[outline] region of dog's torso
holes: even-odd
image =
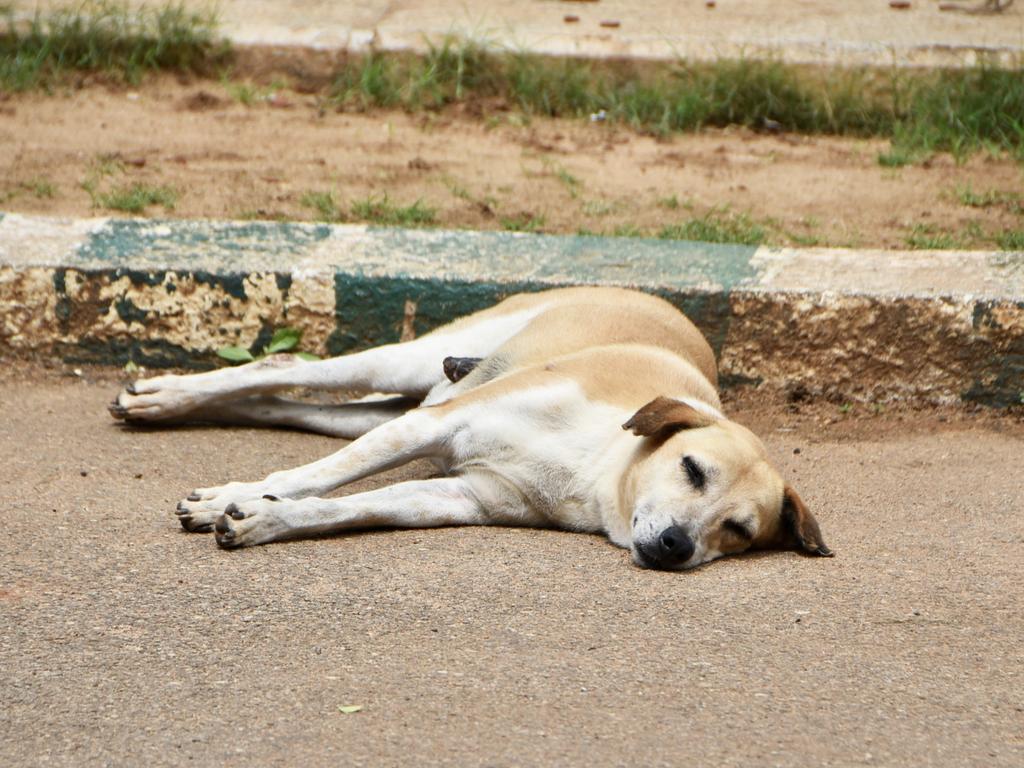
[[[475,323],[493,324],[487,332],[507,335],[501,344],[452,389],[443,383],[427,397],[426,404],[450,397],[507,373],[551,362],[560,357],[613,345],[631,344],[657,348],[673,354],[690,364],[708,385],[701,388],[700,396],[717,407],[717,371],[712,350],[693,323],[666,301],[650,295],[618,288],[589,288],[557,289],[541,293],[516,295],[489,309],[472,316]],[[651,375],[664,358],[652,358],[651,363],[631,378],[638,379]],[[459,330],[462,320],[434,332],[441,334]]]

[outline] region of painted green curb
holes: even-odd
[[[69,220],[0,214],[0,342],[10,354],[56,354],[70,362],[206,367],[214,363],[216,349],[231,344],[261,349],[277,326],[303,328],[305,348],[332,355],[400,339],[401,333],[420,333],[514,293],[575,284],[626,285],[662,295],[687,313],[713,342],[725,382],[753,382],[849,399],[973,400],[1003,406],[1018,402],[1024,387],[1024,254],[791,250],[659,240],[396,229],[292,223],[130,220],[118,219]]]

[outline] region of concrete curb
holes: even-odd
[[[516,292],[573,284],[628,285],[662,295],[684,310],[712,340],[725,383],[750,382],[821,396],[868,401],[912,400],[932,402],[973,401],[1002,407],[1018,403],[1024,390],[1024,253],[854,251],[826,249],[778,249],[659,240],[396,229],[298,223],[75,219],[0,214],[0,343],[7,356],[57,355],[68,362],[204,367],[213,364],[215,349],[227,345],[262,347],[277,326],[301,327],[306,350],[334,354],[397,340],[402,333],[418,333]]]

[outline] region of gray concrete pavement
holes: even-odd
[[[0,459],[5,481],[4,537],[0,538],[0,758],[4,766],[169,765],[754,765],[1019,766],[1024,758],[1024,618],[1024,518],[1020,497],[1021,426],[1008,421],[893,416],[821,426],[813,413],[758,412],[741,401],[739,413],[763,435],[778,463],[818,514],[836,558],[824,561],[783,552],[726,560],[689,574],[648,573],[629,566],[627,554],[594,537],[553,532],[478,528],[372,533],[222,552],[208,536],[184,534],[173,519],[173,502],[194,485],[249,478],[322,455],[338,444],[322,437],[237,429],[126,430],[113,425],[103,407],[116,386],[9,370],[0,384]],[[337,707],[352,704],[364,710],[345,716]]]
[[[371,0],[342,3],[323,0],[220,0],[217,5],[225,34],[240,44],[298,46],[325,49],[346,49],[423,50],[425,43],[454,33],[502,47],[558,55],[707,59],[768,55],[796,62],[929,66],[973,63],[981,55],[993,55],[1004,60],[1019,59],[1024,43],[1024,10],[1019,3],[999,15],[973,15],[941,11],[936,0],[914,0],[906,10],[894,10],[886,0],[720,0],[711,9],[704,0],[598,0],[594,2],[559,2],[555,0],[401,0]],[[68,4],[68,0],[14,0],[18,10]],[[210,0],[185,0],[187,6],[208,10]],[[964,8],[980,4],[982,0],[964,0]]]

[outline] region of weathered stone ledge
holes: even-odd
[[[214,363],[216,349],[230,344],[262,348],[275,328],[287,325],[304,330],[303,348],[323,354],[338,354],[420,332],[518,291],[573,284],[623,284],[663,295],[690,315],[713,342],[725,382],[752,382],[811,394],[858,400],[975,401],[1000,407],[1018,403],[1024,390],[1024,253],[1011,253],[768,249],[676,241],[371,228],[361,226],[255,222],[165,221],[110,219],[72,220],[0,214],[0,344],[5,356],[57,355],[69,362],[205,367]]]

